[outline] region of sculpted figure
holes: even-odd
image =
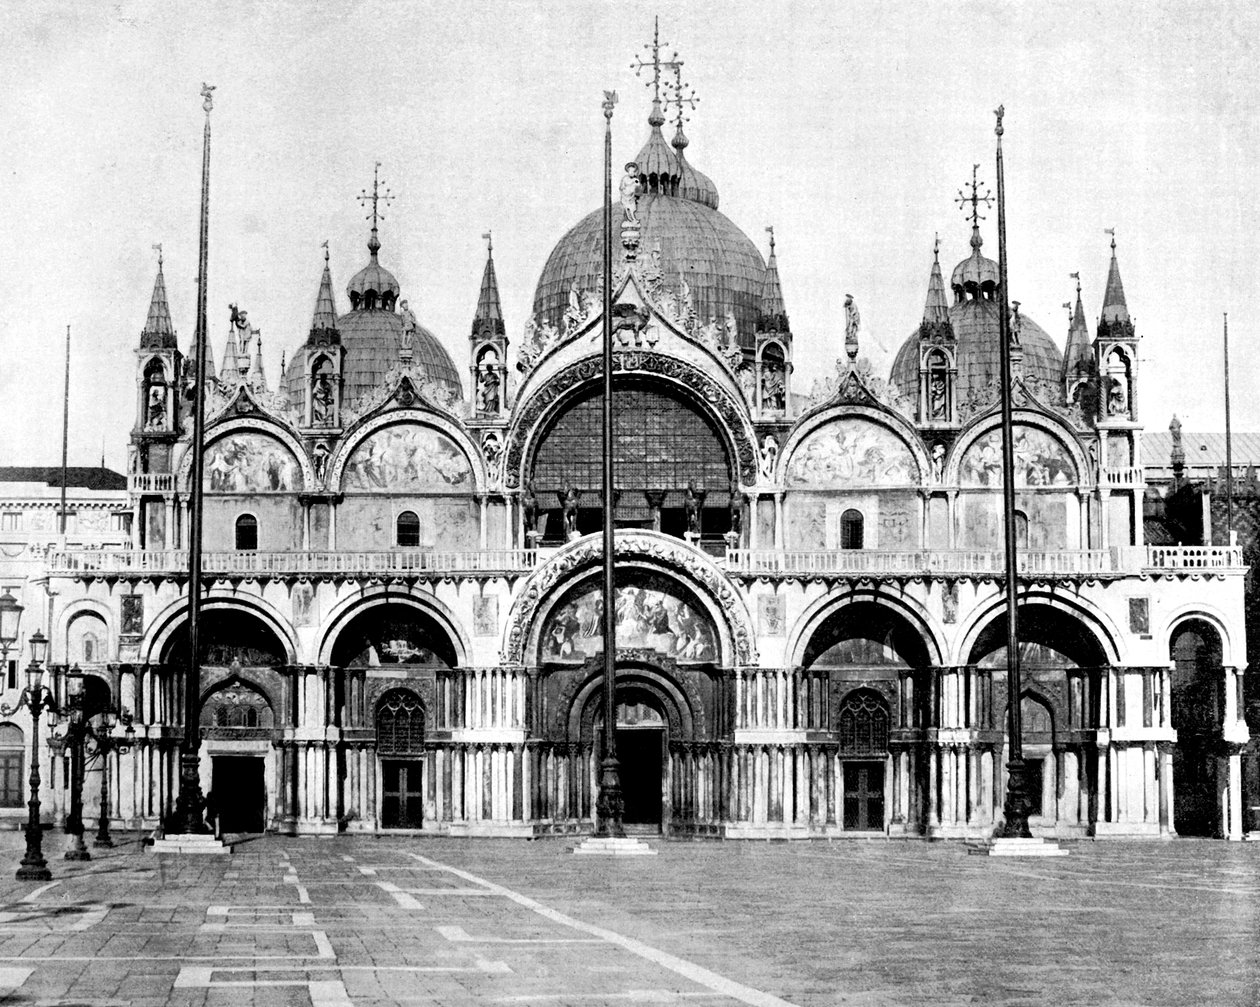
[[[556,493],[562,506],[562,511],[564,530],[566,540],[572,540],[580,536],[577,528],[578,508],[581,492],[571,485],[564,491]]]
[[[636,162],[628,162],[625,166],[625,173],[620,183],[620,201],[623,211],[624,222],[635,224],[640,223],[637,214],[637,203],[638,195],[641,190],[641,185],[638,175],[639,168]]]
[[[532,479],[526,481],[521,498],[521,505],[524,528],[526,533],[537,531],[539,512],[538,500]]]
[[[418,324],[414,313],[409,307],[407,299],[403,299],[400,303],[400,312],[403,325],[400,340],[400,349],[411,350],[413,343],[416,329]]]
[[[856,357],[858,349],[858,336],[860,325],[860,315],[856,304],[851,294],[846,294],[844,303],[846,318],[846,338],[845,343],[846,351],[851,359]]]
[[[697,535],[700,533],[701,511],[706,493],[702,490],[697,490],[693,482],[688,482],[684,497],[685,519],[687,532]]]
[[[773,435],[766,435],[762,443],[760,463],[760,474],[763,481],[768,482],[773,481],[779,447]]]

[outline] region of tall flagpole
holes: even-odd
[[[59,530],[64,544],[64,537],[67,531],[67,501],[68,447],[68,409],[69,387],[70,357],[70,341],[71,327],[67,323],[66,330],[65,365],[63,400],[63,434],[61,476]]]
[[[603,307],[603,629],[604,640],[603,723],[603,756],[600,769],[600,785],[597,803],[597,836],[624,836],[623,818],[624,801],[620,783],[620,765],[616,756],[616,714],[615,691],[616,661],[616,605],[614,567],[614,512],[612,346],[612,228],[611,121],[617,97],[616,92],[606,92],[602,107],[606,122],[604,160]]]
[[[1005,223],[1005,199],[1002,145],[1004,105],[996,110],[996,154],[999,266],[999,321],[1003,488],[1008,674],[1008,753],[1003,836],[1009,838],[1031,838],[1028,822],[1028,768],[1022,753],[1022,683],[1018,639],[1017,574],[1011,356],[1011,344]]]
[[[208,832],[203,816],[204,801],[199,782],[200,647],[199,638],[202,584],[201,579],[202,568],[203,488],[207,322],[206,317],[208,253],[208,214],[212,95],[214,87],[203,83],[201,94],[206,115],[203,138],[203,162],[199,240],[199,260],[196,325],[194,343],[195,373],[191,459],[189,519],[189,604],[187,665],[184,684],[183,735],[181,744],[179,788],[172,831],[184,834],[204,834]]]
[[[1232,545],[1233,476],[1232,465],[1232,439],[1230,397],[1228,332],[1228,313],[1223,313],[1224,384],[1225,418],[1226,478],[1226,508],[1227,512],[1225,546]]]

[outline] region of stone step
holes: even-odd
[[[210,834],[173,834],[155,841],[151,848],[152,852],[162,854],[193,855],[230,855],[233,849],[230,845]]]
[[[977,855],[1012,857],[1050,857],[1067,856],[1069,851],[1060,847],[1057,841],[1035,838],[995,838],[985,843],[969,844],[968,849],[970,854]]]
[[[630,837],[589,837],[570,849],[573,854],[581,855],[630,856],[657,855],[658,851],[642,840]]]

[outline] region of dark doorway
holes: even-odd
[[[264,777],[265,758],[252,756],[213,756],[211,802],[219,821],[219,832],[224,833],[259,833],[264,831],[266,800]]]
[[[616,730],[617,756],[622,768],[621,781],[625,806],[623,821],[627,824],[660,826],[662,822],[662,795],[664,732],[661,728],[632,728]]]
[[[1216,771],[1216,757],[1221,731],[1223,701],[1222,688],[1224,677],[1220,639],[1214,628],[1198,620],[1189,620],[1177,629],[1171,642],[1172,670],[1171,720],[1179,738],[1173,752],[1174,828],[1180,836],[1214,836],[1220,834]]]
[[[880,762],[844,762],[844,829],[863,831],[882,831],[884,827],[884,764]]]
[[[383,760],[382,765],[384,780],[382,796],[381,821],[383,828],[421,828],[423,823],[422,765],[421,761]]]

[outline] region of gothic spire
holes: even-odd
[[[141,335],[141,347],[147,349],[159,349],[174,348],[176,344],[176,334],[171,320],[165,287],[161,244],[153,246],[158,250],[158,267],[145,326]]]
[[[1082,376],[1089,371],[1092,360],[1089,334],[1081,294],[1080,273],[1076,272],[1069,275],[1076,280],[1076,299],[1070,323],[1063,363],[1062,377],[1065,382]]]
[[[765,228],[769,235],[770,249],[764,275],[760,312],[758,319],[758,330],[786,332],[791,331],[781,287],[777,265],[776,245],[773,226],[769,225]]]
[[[1115,229],[1108,229],[1106,233],[1111,236],[1111,257],[1101,316],[1103,322],[1107,323],[1120,322],[1125,323],[1131,321],[1127,307],[1116,254]]]
[[[487,242],[487,258],[483,273],[475,316],[473,321],[471,334],[473,338],[488,336],[504,335],[505,330],[494,262],[491,232],[487,232],[482,236]]]
[[[254,332],[254,353],[248,373],[247,380],[250,387],[255,393],[262,394],[267,392],[267,383],[263,365],[261,345],[262,341],[261,330]]]
[[[934,242],[934,259],[931,269],[922,322],[927,326],[931,326],[949,322],[948,309],[948,301],[944,288],[943,278],[940,267],[939,256],[940,241],[938,235]]]
[[[325,333],[335,335],[337,330],[337,318],[329,264],[328,242],[323,243],[324,253],[324,265],[313,313],[309,341],[316,341]]]
[[[224,356],[219,374],[220,381],[232,381],[238,378],[244,369],[240,361],[241,351],[237,336],[237,328],[236,324],[237,312],[235,305],[231,305],[232,315],[229,325],[229,334],[226,342]],[[208,362],[207,367],[207,373],[211,372]],[[209,340],[207,340],[207,350],[209,347]]]

